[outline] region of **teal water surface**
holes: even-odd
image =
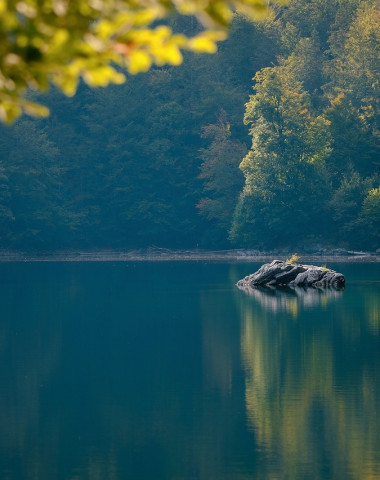
[[[234,287],[237,280],[256,270],[260,264],[90,262],[86,263],[0,263],[0,480],[215,480],[357,480],[380,480],[380,264],[340,264],[329,265],[347,276],[346,290],[279,290],[257,289],[250,296]]]

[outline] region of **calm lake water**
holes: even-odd
[[[346,275],[347,285],[345,291],[321,290],[257,290],[252,297],[234,287],[237,280],[258,269],[259,264],[155,263],[0,263],[0,480],[228,480],[357,480],[380,479],[380,264],[334,264],[329,266]]]

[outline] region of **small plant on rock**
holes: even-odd
[[[300,257],[296,254],[294,254],[290,257],[291,258],[286,260],[286,263],[295,264],[300,260]]]

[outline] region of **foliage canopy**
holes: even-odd
[[[48,109],[23,98],[28,87],[46,92],[51,82],[59,87],[66,95],[73,95],[81,78],[90,86],[105,86],[112,82],[118,84],[126,81],[122,69],[132,74],[146,71],[153,65],[180,64],[182,60],[181,50],[186,49],[199,52],[216,52],[216,42],[225,38],[225,29],[230,24],[234,11],[238,10],[250,17],[263,17],[269,12],[267,0],[79,0],[0,0],[0,118],[8,123],[24,112],[40,116],[48,115]],[[196,16],[205,28],[201,33],[191,36],[176,33],[161,22],[172,13]],[[276,0],[278,4],[284,0]]]
[[[234,15],[226,41],[221,43],[213,56],[180,50],[186,60],[179,67],[152,68],[142,75],[129,75],[126,84],[100,89],[87,88],[83,81],[75,98],[64,97],[55,87],[44,98],[52,113],[48,119],[19,118],[11,127],[0,125],[0,247],[25,250],[53,250],[65,248],[138,248],[156,245],[174,248],[229,248],[232,240],[236,246],[258,249],[281,248],[297,252],[333,245],[353,249],[379,249],[380,202],[379,40],[380,13],[378,0],[294,0],[264,22],[252,22],[243,15]],[[193,17],[177,15],[166,24],[186,35],[189,42],[200,30]],[[246,105],[243,125],[244,105],[252,88],[252,76],[255,89]],[[129,59],[124,55],[124,64],[114,69],[119,75]],[[87,82],[85,69],[77,74]]]

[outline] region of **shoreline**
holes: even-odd
[[[175,250],[155,248],[138,250],[120,251],[116,250],[112,251],[105,250],[99,251],[73,251],[33,253],[29,252],[0,252],[0,263],[33,262],[174,262],[178,261],[195,262],[203,261],[210,262],[241,263],[264,262],[275,259],[285,260],[291,257],[291,253],[275,251],[271,252],[261,252],[241,249],[237,250]],[[339,248],[339,251],[324,251],[316,253],[298,253],[301,261],[311,262],[361,263],[359,262],[372,263],[380,262],[380,253],[345,251]]]

